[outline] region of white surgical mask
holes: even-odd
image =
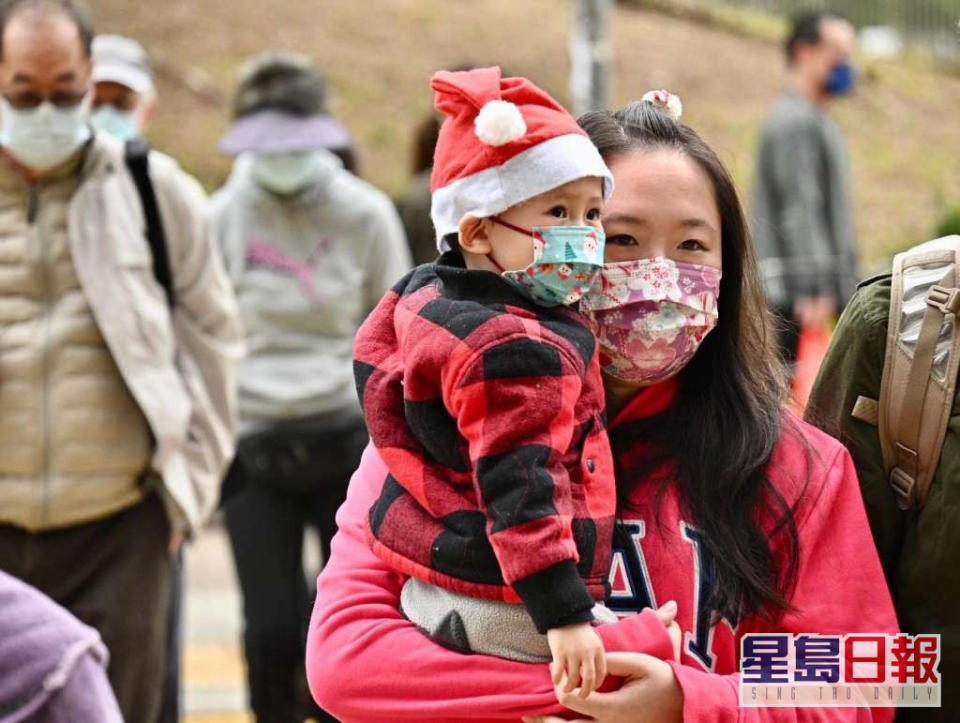
[[[95,129],[105,132],[122,141],[132,140],[140,137],[141,132],[137,110],[128,111],[119,109],[112,105],[104,104],[92,112],[91,123]]]
[[[55,167],[70,158],[92,135],[88,122],[90,98],[89,94],[82,102],[71,108],[60,108],[47,101],[31,109],[15,109],[6,99],[2,99],[0,121],[0,145],[20,164],[34,170],[45,171]]]
[[[326,175],[331,166],[327,152],[316,150],[279,153],[258,154],[254,157],[253,174],[260,184],[268,190],[279,195],[291,195],[317,182]]]

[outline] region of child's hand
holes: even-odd
[[[579,687],[579,697],[586,698],[601,685],[606,675],[606,663],[603,645],[599,636],[590,623],[584,622],[551,629],[547,633],[548,643],[552,654],[551,671],[553,684],[559,687],[561,680],[566,679],[563,691],[569,692]]]

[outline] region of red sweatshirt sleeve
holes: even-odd
[[[516,590],[541,633],[562,623],[589,619],[594,602],[577,570],[578,554],[572,531],[571,481],[562,460],[571,443],[576,424],[575,407],[583,389],[584,363],[559,347],[529,335],[514,334],[476,351],[464,360],[451,359],[443,379],[443,396],[468,444],[477,499],[487,519],[487,533],[505,582]]]
[[[797,586],[791,599],[794,609],[773,632],[839,634],[859,632],[896,633],[898,629],[895,613],[866,517],[854,467],[847,450],[840,448],[827,468],[825,481],[810,480],[811,493],[799,522],[801,556]],[[739,674],[723,675],[711,674],[690,666],[670,663],[684,693],[684,720],[708,723],[744,722],[841,721],[893,721],[895,708],[826,707],[822,708],[739,708]]]
[[[377,496],[388,471],[374,448],[369,446],[351,482],[347,498],[337,515],[339,530],[332,543],[332,554],[318,580],[318,590],[307,642],[306,664],[309,687],[318,704],[340,720],[372,723],[403,720],[434,721],[518,720],[521,716],[560,712],[545,664],[524,664],[481,655],[465,656],[439,646],[424,635],[399,612],[400,590],[405,580],[371,552],[364,538],[363,520]],[[641,614],[598,629],[607,650],[646,652],[662,659],[671,657],[672,646],[666,630],[649,609]]]

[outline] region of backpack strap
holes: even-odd
[[[899,507],[905,510],[916,504],[923,505],[939,460],[954,399],[960,362],[960,333],[957,328],[960,305],[958,278],[960,259],[960,236],[952,236],[928,242],[896,256],[894,262],[886,349],[878,412],[879,431],[885,466]]]
[[[152,255],[154,276],[164,290],[169,308],[173,310],[176,301],[172,274],[166,241],[166,237],[153,185],[149,172],[149,144],[139,139],[127,141],[125,148],[125,162],[139,194],[146,225],[146,236]]]

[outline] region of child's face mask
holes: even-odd
[[[605,236],[603,230],[588,226],[559,226],[537,227],[527,230],[501,220],[491,216],[492,221],[519,233],[531,236],[533,240],[533,261],[523,270],[504,270],[491,254],[487,256],[501,273],[503,277],[535,302],[544,306],[568,305],[576,303],[594,283],[603,265]]]

